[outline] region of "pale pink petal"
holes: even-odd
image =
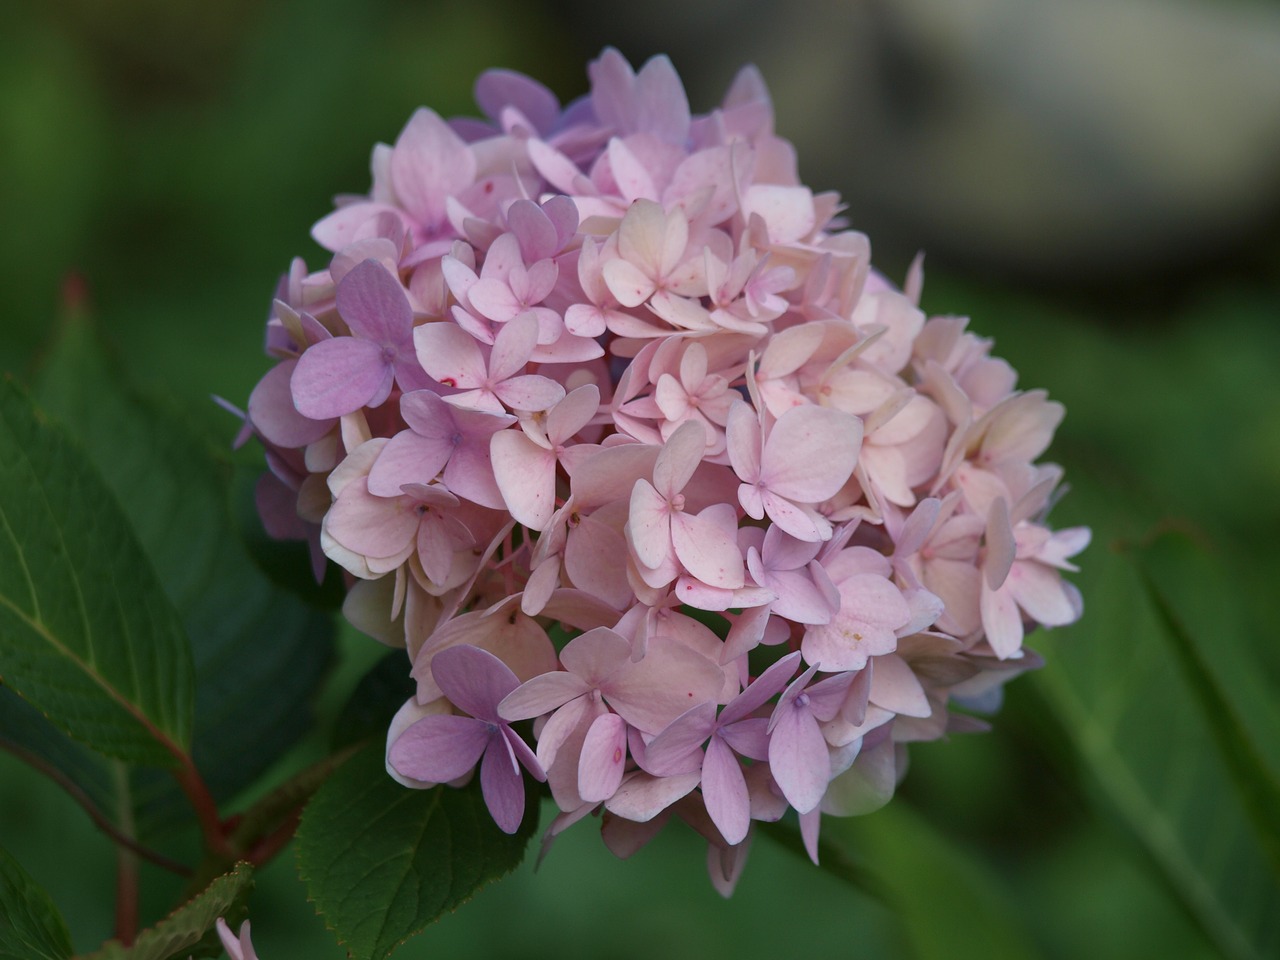
[[[698,786],[701,773],[697,771],[665,777],[655,777],[643,771],[636,771],[630,774],[606,803],[606,808],[615,815],[611,820],[614,824],[650,822],[673,804],[690,793]]]
[[[822,804],[823,811],[839,816],[860,816],[882,808],[893,796],[899,772],[896,760],[896,746],[892,738],[885,738],[878,744],[861,752],[852,766],[832,780]]]
[[[772,184],[755,184],[747,189],[743,198],[743,212],[748,217],[755,213],[763,219],[768,229],[768,240],[775,244],[789,244],[803,239],[813,230],[816,224],[813,195],[807,188]]]
[[[732,466],[737,476],[747,484],[753,484],[759,479],[761,470],[761,431],[756,412],[746,402],[734,403],[730,410],[726,429],[727,451]],[[753,518],[760,519],[763,515],[763,508],[753,513],[744,502],[744,507]]]
[[[872,677],[869,698],[872,703],[901,715],[916,717],[927,717],[931,715],[932,709],[921,683],[907,662],[897,655],[876,656],[870,662]]]
[[[473,716],[488,720],[497,719],[496,705],[520,684],[518,678],[503,661],[487,651],[471,645],[459,645],[439,652],[433,659],[431,669],[437,684],[452,703]]]
[[[363,407],[380,405],[389,394],[394,375],[392,367],[384,361],[381,347],[371,341],[350,337],[336,337],[311,346],[300,356],[291,376],[290,383],[294,404],[300,413],[314,420],[322,420],[339,417]]]
[[[858,418],[836,409],[811,405],[789,409],[777,421],[764,444],[762,478],[777,495],[803,503],[816,503],[833,496],[848,479],[857,463],[862,437],[862,423]]]
[[[632,546],[640,563],[652,569],[658,568],[674,556],[671,540],[671,525],[670,510],[667,500],[647,481],[642,479],[636,481],[632,491],[628,524]]]
[[[615,137],[609,141],[607,153],[610,170],[623,198],[629,202],[640,198],[656,200],[657,194],[653,179],[642,161],[628,148],[623,140]]]
[[[810,507],[799,505],[766,489],[750,487],[758,497],[764,513],[787,534],[799,540],[815,542],[830,538],[832,529],[829,521]],[[751,501],[750,497],[744,500],[743,488],[739,487],[739,498],[746,510],[746,504]]]
[[[691,574],[708,585],[732,590],[744,585],[744,568],[742,555],[734,538],[727,534],[717,525],[701,517],[685,513],[675,513],[670,518],[670,536],[677,558]]]
[[[1015,559],[1016,547],[1013,531],[1010,522],[1007,502],[1002,496],[992,500],[988,515],[985,533],[987,552],[983,567],[986,585],[993,590],[999,589],[1009,574]]]
[[[392,745],[388,754],[388,762],[403,776],[416,780],[438,783],[454,780],[470,771],[481,757],[491,738],[490,725],[484,721],[453,715],[435,715],[423,718],[407,728]]]
[[[1005,659],[1017,653],[1021,647],[1024,633],[1021,615],[1009,587],[992,591],[984,582],[981,593],[980,606],[982,625],[989,643],[999,659]]]
[[[821,800],[829,781],[830,767],[828,749],[817,722],[807,708],[798,705],[794,699],[784,699],[778,706],[774,715],[775,721],[770,735],[769,752],[770,771],[786,799],[801,814],[816,807]]]
[[[681,715],[646,746],[644,767],[656,775],[665,776],[697,769],[701,762],[700,748],[715,729],[716,719],[716,705],[710,701],[697,705]]]
[[[553,445],[565,443],[587,424],[596,413],[599,407],[600,397],[599,388],[594,384],[586,384],[573,390],[548,413],[546,425],[547,436]]]
[[[622,307],[635,307],[644,302],[657,288],[655,282],[640,269],[628,260],[620,259],[607,260],[602,269],[602,276],[609,291]]]
[[[599,717],[592,723],[584,741],[579,760],[579,792],[583,800],[589,802],[601,802],[609,799],[619,787],[626,764],[626,722],[616,714],[606,714]]]
[[[588,592],[616,609],[625,609],[633,600],[634,596],[626,577],[625,567],[618,559],[626,555],[626,539],[614,528],[587,515],[569,538],[564,551],[565,570],[575,587]]]
[[[523,779],[517,767],[513,751],[505,737],[499,735],[492,738],[484,755],[481,767],[481,786],[486,805],[497,826],[507,834],[515,834],[523,818],[525,803],[525,792]]]
[[[413,315],[403,287],[377,260],[366,259],[350,270],[337,287],[335,299],[338,311],[354,333],[363,338],[382,344],[399,344],[408,340],[413,322]]]
[[[490,320],[502,322],[508,321],[522,311],[523,305],[516,297],[507,283],[493,278],[481,278],[468,290],[468,299],[473,309]]]
[[[390,173],[397,196],[407,211],[426,225],[433,227],[444,221],[445,198],[460,192],[471,184],[475,177],[476,161],[472,151],[437,114],[426,108],[419,108],[402,131],[391,154]]]
[[[610,629],[601,627],[589,630],[569,642],[560,653],[560,659],[566,670],[597,685],[611,675],[629,661],[631,653],[631,645],[626,639]]]
[[[1059,626],[1073,622],[1078,615],[1059,573],[1051,567],[1031,561],[1016,562],[1009,575],[1008,588],[1019,605],[1032,619],[1045,626]]]
[[[452,445],[424,437],[412,431],[401,431],[389,440],[382,450],[369,473],[367,484],[370,493],[382,497],[399,496],[405,483],[428,483],[435,478],[454,449]]]
[[[255,387],[249,398],[247,411],[249,421],[269,441],[282,447],[293,448],[303,447],[321,438],[334,426],[332,418],[312,419],[300,413],[294,405],[291,381],[298,360],[288,359],[273,367]]]
[[[697,703],[717,700],[725,678],[718,665],[674,638],[666,636],[649,637],[645,656],[609,682],[603,693],[611,706],[631,725],[646,733],[657,734],[682,713]]]
[[[669,498],[680,492],[687,484],[700,463],[706,450],[706,431],[699,422],[691,420],[680,425],[669,438],[658,457],[653,471],[654,487],[664,496]]]
[[[369,557],[390,557],[399,554],[414,538],[419,520],[412,508],[412,503],[407,497],[387,498],[373,496],[368,491],[366,478],[361,477],[348,484],[331,507],[325,518],[325,526],[331,536],[348,549]]]
[[[311,230],[311,236],[323,248],[335,253],[352,243],[361,227],[369,221],[387,212],[397,217],[404,216],[398,209],[383,203],[365,202],[356,202],[339,207],[316,223]]]
[[[522,375],[509,378],[494,386],[493,391],[500,400],[509,407],[516,410],[531,411],[547,410],[560,401],[565,395],[564,387],[555,381],[541,375]]]
[[[450,322],[426,323],[414,329],[414,341],[418,360],[428,375],[445,386],[453,387],[474,388],[485,382],[488,376],[488,370],[478,344],[472,336]]]
[[[741,765],[732,750],[718,737],[711,737],[702,767],[701,785],[704,803],[708,814],[728,843],[736,844],[745,839],[750,825],[750,799]]]
[[[544,531],[555,508],[555,477],[556,461],[554,453],[534,443],[522,431],[504,430],[493,433],[490,449],[494,476],[507,508],[516,521],[533,530]]]

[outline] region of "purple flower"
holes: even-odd
[[[365,260],[351,270],[336,287],[337,310],[354,336],[337,337],[314,344],[301,355],[290,379],[296,409],[309,419],[320,420],[342,416],[360,408],[380,406],[387,398],[396,380],[404,390],[426,385],[426,380],[416,362],[413,341],[413,314],[403,288],[377,260]]]
[[[437,683],[451,703],[471,716],[441,715],[424,717],[406,729],[390,748],[389,761],[399,774],[412,779],[437,783],[459,779],[481,761],[481,787],[487,806],[497,825],[508,834],[515,833],[523,819],[525,790],[518,765],[523,765],[538,781],[546,778],[532,751],[497,713],[497,704],[520,684],[514,673],[495,656],[474,646],[462,645],[441,651],[432,660],[432,672]]]

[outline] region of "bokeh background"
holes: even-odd
[[[215,393],[241,404],[264,369],[260,333],[276,278],[295,254],[323,263],[307,232],[338,193],[366,191],[371,144],[391,140],[420,103],[447,116],[474,112],[470,86],[481,69],[501,65],[533,74],[567,100],[586,90],[585,63],[612,43],[636,65],[659,51],[670,54],[699,113],[714,107],[741,63],[756,62],[774,93],[778,131],[795,142],[805,183],[843,193],[850,224],[870,234],[880,269],[898,279],[917,250],[927,251],[924,307],[966,316],[1021,373],[1022,386],[1047,388],[1069,411],[1051,453],[1074,488],[1057,509],[1056,525],[1092,524],[1096,541],[1082,557],[1086,615],[1078,626],[1031,638],[1049,666],[1013,684],[991,733],[916,747],[899,797],[888,809],[828,831],[884,883],[886,899],[871,898],[760,837],[735,898],[722,902],[705,879],[701,841],[673,830],[627,864],[614,861],[588,825],[564,835],[536,875],[529,863],[406,946],[399,956],[799,956],[817,949],[836,956],[1259,957],[1280,955],[1280,893],[1196,697],[1199,686],[1222,690],[1273,777],[1280,768],[1280,645],[1274,643],[1280,568],[1280,7],[1260,0],[809,0],[785,5],[748,0],[608,6],[579,0],[175,2],[163,0],[48,0],[7,9],[0,37],[0,369],[32,378],[71,298],[82,298],[127,375],[144,390],[169,396],[198,433],[229,442],[237,424],[208,400]],[[56,898],[82,951],[111,935],[113,849],[70,800],[5,754],[0,757],[0,840]],[[309,904],[288,851],[261,874],[250,908],[264,959],[342,956]],[[1140,550],[1200,650],[1199,674],[1179,664],[1129,559]],[[382,648],[349,632],[317,708],[329,722]],[[173,885],[144,871],[144,907],[159,916]],[[289,755],[295,769],[324,750],[324,730]]]

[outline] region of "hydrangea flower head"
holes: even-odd
[[[266,342],[277,363],[252,393],[248,416],[275,474],[259,501],[273,533],[309,537],[348,577],[348,613],[361,628],[402,649],[418,690],[388,731],[388,772],[408,788],[463,781],[479,770],[485,801],[499,827],[514,833],[523,815],[526,776],[546,783],[560,811],[550,836],[601,809],[609,848],[628,856],[675,816],[707,836],[713,884],[727,894],[741,871],[756,824],[795,812],[812,856],[823,816],[864,813],[891,799],[908,743],[975,726],[965,708],[994,700],[1004,681],[1039,662],[1022,644],[1030,629],[1070,624],[1083,612],[1079,593],[1062,575],[1090,539],[1086,528],[1053,531],[1045,518],[1063,471],[1039,462],[1064,411],[1039,391],[1018,392],[1014,371],[957,317],[929,317],[918,304],[924,275],[917,262],[900,290],[871,265],[869,240],[836,219],[840,200],[799,183],[792,146],[775,134],[769,94],[755,69],[743,70],[718,108],[694,115],[672,63],[659,56],[637,70],[609,49],[589,67],[590,93],[565,108],[538,82],[506,70],[485,73],[475,86],[484,121],[417,111],[393,144],[374,148],[370,194],[344,198],[312,231],[332,258],[313,272],[296,263],[277,291]]]

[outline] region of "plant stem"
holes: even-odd
[[[173,753],[181,764],[173,773],[179,786],[190,802],[200,825],[206,850],[210,854],[228,862],[236,860],[236,851],[229,839],[225,823],[219,815],[216,803],[189,754],[176,749]]]
[[[131,945],[137,934],[139,914],[139,863],[137,854],[125,845],[118,845],[116,852],[116,879],[115,936],[125,947]],[[118,817],[120,822],[120,833],[132,840],[135,828],[128,778],[128,768],[121,762],[112,762],[112,768]]]

